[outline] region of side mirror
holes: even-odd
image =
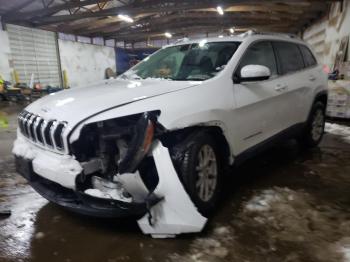
[[[240,76],[235,80],[239,80],[239,82],[245,82],[260,81],[269,79],[271,75],[270,69],[265,66],[259,65],[246,65],[241,69]]]

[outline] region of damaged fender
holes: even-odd
[[[200,232],[208,220],[200,214],[188,195],[179,179],[172,162],[168,149],[162,145],[160,141],[155,141],[152,152],[158,173],[159,178],[159,182],[153,193],[160,197],[164,197],[165,198],[150,209],[150,214],[147,214],[138,220],[138,224],[144,234],[151,234],[152,237],[159,238],[173,237],[178,234],[185,233]],[[151,214],[152,223],[148,222]]]

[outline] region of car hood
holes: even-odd
[[[104,81],[88,86],[66,90],[51,94],[40,99],[29,105],[25,110],[41,116],[48,120],[53,119],[61,121],[67,121],[69,126],[73,126],[81,120],[100,112],[116,107],[168,93],[173,92],[201,84],[199,81],[176,81],[152,79],[138,80],[131,80],[113,79]]]

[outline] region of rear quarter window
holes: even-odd
[[[317,65],[317,62],[314,56],[308,47],[303,45],[299,45],[301,51],[304,59],[305,67],[311,67]]]
[[[304,68],[304,63],[303,58],[301,52],[297,44],[286,42],[273,42],[273,44],[275,51],[277,55],[279,67],[282,74],[292,73],[293,72],[298,71]]]

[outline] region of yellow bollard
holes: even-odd
[[[12,75],[13,81],[14,79],[15,84],[20,83],[18,72],[15,70],[13,70]]]
[[[69,88],[68,82],[68,78],[67,71],[65,70],[63,70],[63,86],[65,89]]]
[[[7,118],[5,113],[1,112],[0,113],[0,128],[8,128],[9,125],[8,118]]]

